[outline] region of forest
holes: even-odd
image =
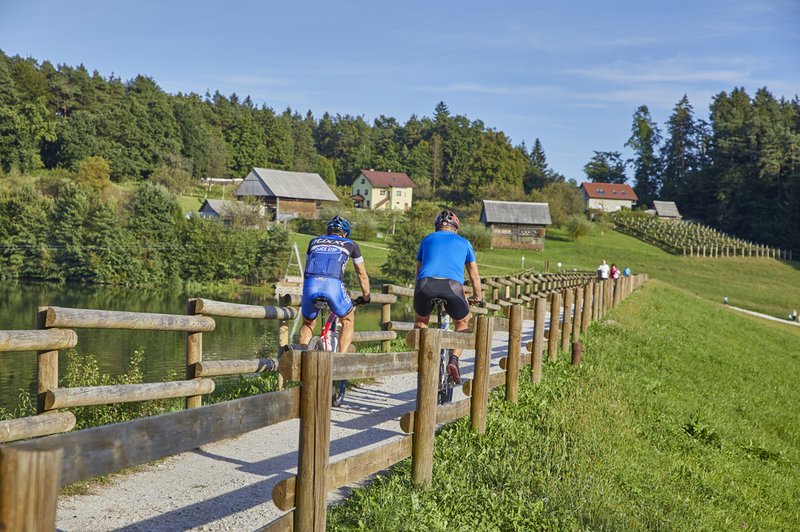
[[[631,135],[625,145],[634,155],[625,161],[619,151],[596,151],[584,168],[587,176],[563,176],[548,165],[543,145],[537,137],[532,146],[516,145],[503,133],[474,118],[451,113],[444,101],[436,105],[431,117],[411,115],[404,123],[383,114],[370,123],[362,116],[303,113],[292,109],[278,111],[235,94],[168,94],[144,74],[127,81],[77,67],[0,53],[0,179],[23,175],[47,175],[53,183],[30,190],[0,190],[0,243],[9,254],[8,239],[33,245],[22,229],[10,227],[20,202],[31,202],[29,216],[58,220],[58,210],[77,209],[86,216],[120,216],[134,242],[139,234],[128,202],[144,193],[134,192],[123,198],[104,198],[97,183],[151,184],[148,194],[179,194],[202,177],[243,177],[253,166],[319,173],[331,185],[346,186],[362,168],[404,171],[419,185],[414,197],[448,205],[472,205],[482,198],[574,203],[579,181],[632,182],[642,208],[654,199],[676,201],[683,215],[739,237],[800,253],[800,99],[776,98],[764,87],[751,96],[741,87],[714,96],[707,117],[697,116],[686,95],[678,101],[664,125],[655,123],[646,104],[633,113]],[[190,224],[181,222],[174,231],[178,242],[188,238]],[[558,212],[555,223],[563,223],[573,209],[550,204]],[[165,275],[183,277],[190,274],[172,269]],[[74,205],[63,207],[59,198],[68,198]],[[86,219],[83,228],[102,223]],[[4,269],[11,263],[0,254]]]

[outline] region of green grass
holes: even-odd
[[[478,251],[477,256],[481,276],[507,275],[521,271],[524,257],[524,268],[542,271],[547,260],[550,264],[550,271],[556,271],[560,261],[564,270],[595,271],[602,259],[615,263],[622,269],[627,265],[635,273],[647,272],[651,277],[688,291],[708,301],[722,304],[724,296],[728,295],[730,304],[782,318],[800,306],[800,263],[761,258],[703,258],[676,256],[631,237],[595,224],[592,234],[577,241],[571,240],[562,229],[549,229],[544,251],[539,252],[501,249]],[[380,265],[385,262],[391,243],[379,242],[360,243],[373,284],[381,283]],[[293,233],[303,255],[311,236]]]
[[[432,490],[412,489],[408,459],[329,512],[329,530],[532,530],[536,529],[795,530],[800,522],[800,481],[800,387],[800,329],[740,315],[662,281],[651,281],[603,320],[593,324],[585,340],[584,366],[572,369],[563,354],[557,364],[546,364],[542,386],[534,387],[523,377],[518,406],[502,402],[502,388],[492,395],[486,436],[471,434],[466,419],[447,426],[437,436]]]
[[[183,195],[177,197],[177,200],[182,213],[195,212],[199,210],[203,202],[203,198],[192,196]]]

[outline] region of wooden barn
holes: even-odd
[[[253,168],[236,190],[234,195],[238,198],[249,196],[257,197],[262,204],[266,207],[274,219],[281,220],[296,218],[315,219],[319,217],[320,208],[323,201],[338,202],[338,198],[324,181],[319,174],[258,168]]]
[[[481,220],[491,231],[491,248],[504,248],[542,250],[544,246],[546,227],[552,224],[550,216],[549,204],[543,203],[483,200]]]

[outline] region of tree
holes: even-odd
[[[560,226],[567,222],[571,217],[578,215],[582,215],[585,209],[585,204],[579,188],[573,184],[562,181],[549,183],[542,188],[535,190],[530,194],[529,201],[548,203],[551,220],[553,225]]]
[[[697,131],[693,116],[693,109],[685,94],[676,105],[667,122],[667,131],[668,135],[661,155],[664,166],[660,196],[664,198],[677,201],[687,189],[687,174],[697,170],[699,165],[697,154]]]
[[[78,170],[78,181],[93,187],[99,188],[103,188],[110,183],[111,168],[109,163],[103,157],[96,156],[92,157],[88,157],[80,162]]]
[[[632,134],[625,145],[634,151],[634,157],[631,162],[634,168],[634,189],[641,204],[650,204],[653,199],[657,198],[660,187],[661,171],[661,162],[658,156],[658,152],[661,139],[660,133],[657,126],[651,117],[647,106],[643,105],[638,108],[633,117]]]
[[[528,193],[534,189],[543,187],[550,181],[551,173],[547,165],[545,153],[539,138],[535,138],[534,144],[528,157],[529,161],[529,168],[524,179],[523,185],[526,193]]]
[[[592,182],[624,184],[627,179],[625,173],[625,164],[622,160],[620,152],[616,151],[604,152],[598,151],[594,151],[594,155],[590,161],[583,167],[588,179]]]
[[[524,154],[513,148],[507,137],[501,132],[490,130],[482,134],[477,148],[473,153],[471,168],[466,181],[466,190],[476,198],[481,188],[487,185],[507,185],[522,193],[522,181],[526,166],[526,162]]]
[[[381,272],[391,279],[404,283],[410,283],[414,278],[416,263],[416,255],[419,244],[422,238],[432,231],[434,218],[441,209],[437,204],[423,201],[413,203],[413,207],[403,216],[403,220],[397,228],[386,262],[381,265]]]

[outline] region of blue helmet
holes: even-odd
[[[350,234],[350,223],[345,219],[337,215],[330,219],[327,224],[327,233],[330,234],[335,232],[344,233],[345,236],[349,238]]]

